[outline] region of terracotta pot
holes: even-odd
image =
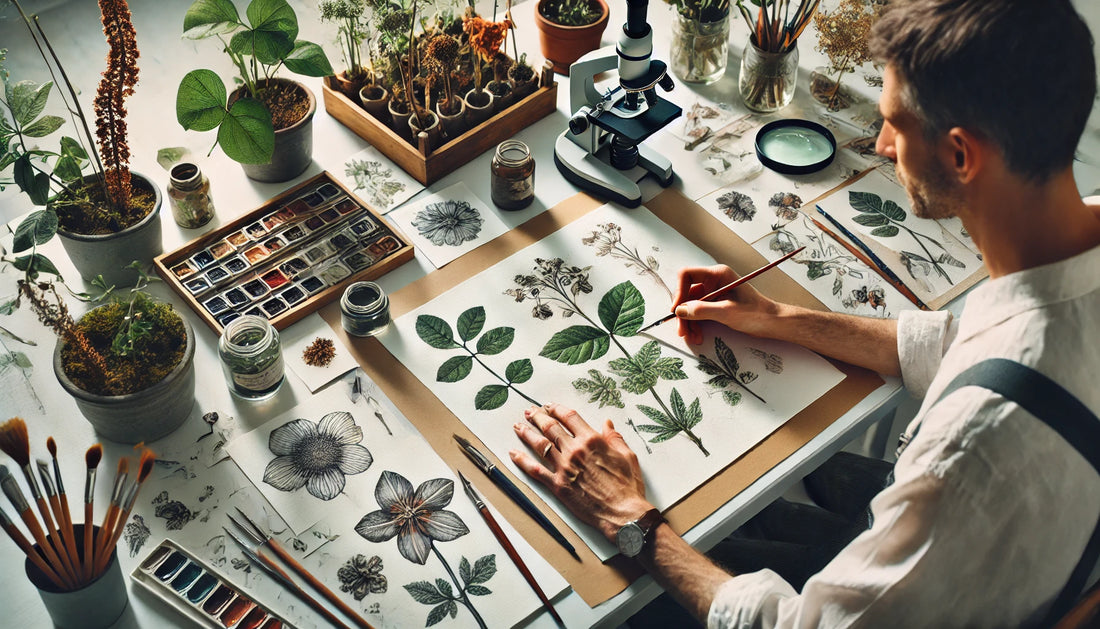
[[[292,179],[305,171],[312,162],[312,120],[316,111],[316,99],[312,91],[300,82],[277,78],[259,82],[264,85],[270,83],[293,84],[305,93],[309,102],[309,110],[303,118],[289,127],[275,131],[274,149],[271,161],[265,164],[241,164],[245,174],[251,179],[262,182],[283,182]],[[240,97],[241,89],[231,93],[229,100],[230,105]]]
[[[63,342],[59,339],[54,351],[53,364],[55,375],[63,389],[73,397],[80,411],[100,436],[112,441],[129,444],[154,441],[174,431],[188,418],[194,405],[195,377],[194,363],[195,335],[189,323],[183,319],[186,335],[186,348],[180,363],[161,381],[141,391],[129,394],[116,396],[93,394],[77,387],[63,371],[61,353]]]
[[[362,86],[358,94],[359,101],[364,110],[384,124],[389,124],[391,120],[387,107],[391,99],[391,93],[383,87],[377,84]]]
[[[344,94],[354,102],[358,103],[359,93],[366,80],[366,75],[356,79],[349,78],[346,70],[340,72],[333,76],[327,77],[325,79],[329,86],[339,91]]]
[[[601,6],[601,17],[594,23],[582,26],[564,26],[553,22],[544,17],[541,12],[542,0],[538,0],[535,7],[536,24],[539,31],[541,50],[545,58],[551,62],[556,73],[568,75],[570,65],[586,53],[600,47],[601,39],[609,18],[609,10],[605,0],[589,0]]]
[[[455,97],[454,101],[458,103],[458,112],[449,115],[442,112],[442,103],[436,105],[436,113],[442,125],[445,138],[448,140],[456,138],[464,133],[469,127],[467,120],[467,110],[465,102],[463,99]]]
[[[59,228],[57,233],[68,256],[84,280],[89,281],[101,274],[108,286],[113,285],[120,287],[134,285],[138,279],[137,271],[125,267],[135,260],[147,265],[163,251],[160,211],[162,203],[162,196],[159,186],[141,174],[131,171],[133,183],[152,191],[155,196],[154,208],[148,215],[136,224],[116,233],[89,235],[65,231]]]
[[[390,126],[398,135],[407,140],[411,141],[411,134],[408,122],[411,115],[411,109],[405,112],[401,112],[394,109],[395,105],[403,105],[409,107],[402,101],[397,101],[391,98],[387,105],[387,112],[391,119]]]
[[[432,112],[422,110],[421,117],[426,125],[424,128],[419,127],[417,116],[411,115],[408,120],[408,125],[414,146],[419,147],[419,133],[423,131],[428,134],[428,142],[427,144],[429,152],[439,147],[442,143],[442,133],[443,129],[438,117]]]
[[[494,97],[492,93],[487,90],[470,90],[463,98],[465,101],[467,112],[467,120],[470,127],[474,127],[488,119],[494,114]]]
[[[510,81],[490,81],[486,86],[487,90],[493,93],[494,97],[494,113],[505,110],[516,102],[516,98],[513,86]]]

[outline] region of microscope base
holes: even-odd
[[[596,195],[630,208],[637,207],[641,204],[641,190],[637,183],[624,175],[621,171],[582,148],[569,137],[570,131],[566,130],[558,136],[555,146],[555,164],[565,179],[577,186]],[[673,181],[672,163],[666,158],[643,145],[639,145],[639,164],[656,178],[662,187],[668,187]]]

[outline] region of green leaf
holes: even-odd
[[[447,360],[437,371],[436,379],[438,382],[451,383],[460,381],[470,374],[472,370],[473,361],[471,357],[467,355],[453,357]]]
[[[882,213],[884,214],[894,221],[901,222],[906,219],[906,211],[892,200],[886,200],[882,206]]]
[[[655,435],[652,439],[649,440],[650,443],[659,443],[670,440],[672,438],[678,435],[681,432],[678,430],[664,430]]]
[[[852,208],[859,212],[881,214],[882,204],[882,199],[877,195],[869,192],[849,191],[849,202]]]
[[[884,226],[889,224],[887,217],[881,214],[858,214],[853,217],[853,221],[862,226],[871,227]]]
[[[696,397],[688,408],[684,418],[687,429],[691,429],[700,423],[702,419],[702,414],[700,400]],[[675,388],[672,393],[677,394]]]
[[[41,85],[29,80],[24,80],[13,84],[8,91],[8,104],[11,110],[13,118],[19,127],[24,127],[30,124],[44,109],[53,84],[50,80]]]
[[[430,346],[437,349],[452,349],[462,347],[454,341],[452,329],[448,323],[442,319],[432,315],[422,314],[417,317],[415,329],[419,337]]]
[[[84,160],[88,159],[87,153],[77,140],[68,136],[62,136],[60,143],[61,149],[61,154],[65,156],[69,156],[77,160]]]
[[[289,54],[285,58],[285,65],[291,71],[304,76],[321,77],[332,75],[334,71],[322,47],[317,44],[308,41],[298,40]]]
[[[58,218],[55,212],[49,209],[32,212],[20,223],[16,229],[13,241],[13,253],[18,253],[29,249],[33,246],[45,244],[54,236],[58,227]]]
[[[190,72],[182,79],[177,91],[176,104],[177,121],[185,130],[208,131],[216,128],[225,120],[226,112],[227,93],[224,84],[217,74],[207,69],[198,69]]]
[[[481,305],[464,311],[459,317],[457,321],[457,332],[462,341],[469,341],[475,338],[482,330],[486,320],[485,309]]]
[[[68,155],[62,155],[56,162],[54,166],[53,174],[65,182],[71,182],[80,178],[82,174],[80,166],[76,159]]]
[[[453,598],[453,591],[451,585],[445,580],[440,578],[436,578],[435,582],[438,589],[441,594],[449,598]]]
[[[183,27],[183,37],[187,39],[200,39],[220,34],[230,33],[240,26],[240,19],[235,5],[229,0],[195,0],[185,15]]]
[[[480,585],[471,585],[466,590],[468,594],[478,596],[483,596],[492,594],[492,591],[490,589]]]
[[[659,425],[669,429],[673,429],[678,430],[680,427],[670,417],[660,410],[646,405],[639,405],[636,407],[641,411],[651,420]]]
[[[230,49],[238,55],[255,57],[257,61],[265,65],[276,65],[293,50],[293,40],[283,33],[262,31],[249,29],[236,32],[230,42]]]
[[[965,268],[965,264],[945,251],[938,256],[936,260],[937,263],[946,264],[959,268]]]
[[[270,162],[274,149],[274,130],[270,113],[260,102],[252,99],[242,98],[233,103],[228,115],[224,119],[218,131],[218,141],[227,156],[240,163],[261,164]]]
[[[507,401],[509,393],[508,387],[497,384],[491,384],[483,387],[475,396],[475,408],[478,410],[493,410],[501,407]]]
[[[13,179],[20,190],[26,193],[34,205],[45,205],[49,197],[49,178],[46,174],[36,171],[31,162],[29,154],[23,154],[14,162]]]
[[[469,583],[474,584],[482,584],[487,582],[496,574],[497,570],[495,559],[495,554],[491,554],[482,557],[476,560],[471,578]]]
[[[478,353],[488,355],[492,355],[499,354],[510,346],[514,339],[514,328],[508,327],[499,327],[488,330],[478,339],[477,346]]]
[[[676,388],[673,388],[670,397],[671,410],[673,417],[681,423],[687,418],[688,412],[681,395]]]
[[[21,352],[11,352],[11,355],[16,365],[25,370],[30,369],[33,367],[32,363],[28,356]]]
[[[64,119],[58,116],[52,115],[45,115],[23,129],[23,134],[29,137],[36,137],[34,138],[44,137],[58,130],[64,123]]]
[[[170,170],[173,165],[183,160],[190,155],[190,150],[185,147],[169,147],[157,150],[157,162],[166,170]]]
[[[644,323],[645,307],[644,299],[636,287],[631,282],[627,281],[614,286],[601,300],[598,309],[599,317],[606,329],[619,336],[632,336],[637,333]]]
[[[42,254],[35,253],[16,258],[12,263],[15,268],[26,273],[32,278],[36,277],[40,273],[45,273],[60,276],[59,272],[52,262]]]
[[[428,605],[432,605],[444,602],[448,600],[439,593],[434,584],[426,581],[417,581],[403,586],[410,595],[419,603]]]
[[[739,364],[735,356],[732,351],[724,341],[719,337],[715,337],[715,346],[716,356],[724,368],[724,374],[735,374],[739,368]]]
[[[698,362],[697,367],[699,370],[709,375],[721,377],[725,375],[725,371],[716,363],[704,354],[697,355]]]
[[[646,358],[640,355],[612,360],[608,366],[613,373],[623,378],[622,389],[635,394],[640,394],[645,392],[656,384],[658,377],[656,371],[652,369],[652,365],[643,363]]]
[[[679,358],[665,357],[657,360],[652,368],[662,380],[680,380],[687,379],[687,375],[683,370],[683,360]]]
[[[592,369],[588,371],[590,379],[580,378],[573,381],[572,385],[576,390],[591,394],[588,403],[598,403],[600,408],[607,406],[619,408],[625,408],[621,395],[614,380],[601,374],[598,370]]]
[[[726,390],[722,392],[723,399],[731,406],[736,406],[741,402],[742,398],[742,394],[738,392]]]
[[[248,21],[254,30],[285,34],[292,41],[298,37],[298,24],[294,10],[285,0],[252,0],[246,10]]]
[[[871,236],[882,237],[891,237],[895,236],[900,232],[899,228],[893,225],[887,225],[878,227],[871,231]]]
[[[529,359],[524,358],[512,362],[507,365],[505,373],[506,379],[511,383],[523,383],[528,381],[533,375],[533,366]]]
[[[733,383],[734,381],[731,376],[722,375],[718,375],[711,378],[707,381],[708,385],[718,388],[723,388]]]
[[[449,601],[448,602],[438,605],[430,611],[426,621],[425,627],[430,627],[440,622],[445,619],[450,608],[453,603]]]
[[[591,326],[578,325],[569,327],[556,333],[545,345],[540,352],[540,356],[569,365],[574,365],[602,357],[609,350],[610,342],[607,332]]]

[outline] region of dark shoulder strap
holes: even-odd
[[[1052,428],[1088,460],[1095,470],[1100,474],[1100,420],[1079,400],[1059,384],[1034,369],[1007,359],[994,358],[977,363],[956,376],[939,397],[937,403],[961,387],[978,386],[988,389],[1017,404]],[[1052,625],[1069,611],[1077,597],[1083,592],[1088,578],[1100,555],[1100,522],[1098,522],[1079,562],[1048,612],[1044,626]]]

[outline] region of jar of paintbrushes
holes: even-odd
[[[740,94],[746,106],[753,111],[764,113],[774,112],[788,105],[794,97],[797,78],[799,57],[797,39],[810,21],[818,5],[818,0],[800,0],[792,13],[791,0],[776,0],[759,6],[755,19],[741,2],[737,6],[751,33],[742,55],[740,66],[738,84]]]

